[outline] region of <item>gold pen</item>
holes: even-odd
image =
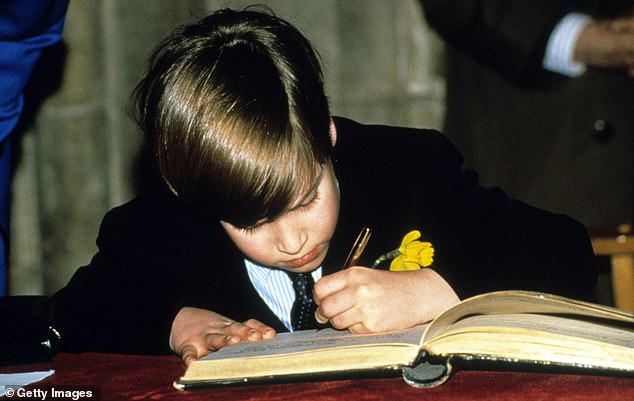
[[[371,234],[371,229],[368,227],[364,227],[359,234],[354,244],[343,265],[342,269],[345,269],[356,264],[361,256],[370,238]]]

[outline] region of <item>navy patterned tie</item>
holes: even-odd
[[[312,275],[309,273],[288,273],[292,281],[296,296],[291,312],[291,324],[294,330],[302,330],[312,328],[314,328],[316,322],[314,316],[316,308],[312,293],[314,282]]]

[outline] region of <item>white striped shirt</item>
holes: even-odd
[[[561,20],[554,29],[548,41],[547,46],[542,65],[547,70],[571,77],[577,77],[581,75],[585,72],[586,68],[585,64],[574,60],[574,51],[577,39],[582,30],[592,19],[590,16],[579,13],[570,13]]]
[[[245,258],[245,264],[247,271],[249,277],[256,290],[265,303],[282,322],[286,328],[292,331],[290,319],[290,314],[295,298],[295,293],[293,287],[292,282],[287,273],[283,270],[259,265]],[[322,268],[320,267],[311,272],[315,283],[322,277]]]

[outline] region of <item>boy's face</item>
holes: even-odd
[[[273,266],[286,270],[296,272],[309,272],[320,266],[326,256],[337,222],[339,210],[339,187],[332,167],[329,162],[318,170],[315,184],[306,193],[300,194],[289,210],[275,220],[262,222],[248,228],[238,228],[227,222],[221,221],[223,227],[236,246],[249,258],[262,265]]]

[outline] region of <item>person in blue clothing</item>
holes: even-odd
[[[68,4],[68,0],[3,0],[0,5],[0,201],[0,296],[6,293],[6,268],[8,255],[9,237],[10,198],[12,133],[18,122],[23,108],[23,91],[44,48],[59,41],[62,34]]]

